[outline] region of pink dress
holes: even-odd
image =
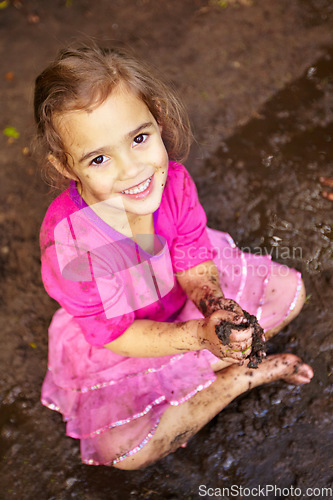
[[[217,359],[208,350],[151,358],[123,357],[103,347],[122,334],[135,319],[147,318],[156,321],[168,322],[183,321],[202,317],[201,313],[186,296],[175,278],[175,273],[191,268],[213,258],[219,270],[222,288],[226,297],[236,300],[244,309],[257,316],[265,331],[279,324],[294,307],[301,287],[300,273],[271,261],[270,256],[259,256],[241,252],[228,234],[207,228],[205,212],[199,202],[194,183],[184,166],[170,161],[168,176],[159,209],[153,215],[155,233],[154,254],[147,253],[131,239],[125,237],[110,227],[81,199],[74,185],[58,196],[48,209],[41,228],[40,240],[43,282],[48,294],[62,306],[55,314],[49,329],[49,345],[48,368],[42,389],[42,403],[51,409],[61,412],[66,423],[67,435],[81,440],[81,460],[88,464],[114,464],[139,451],[151,438],[164,411],[171,405],[179,405],[214,382],[216,378],[211,366]],[[288,284],[275,302],[268,300],[265,291],[282,269]]]

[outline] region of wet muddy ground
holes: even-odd
[[[291,486],[303,489],[332,487],[332,296],[333,274],[332,245],[333,204],[320,196],[319,175],[333,176],[333,6],[329,0],[272,0],[245,2],[122,0],[89,2],[85,0],[59,0],[52,2],[23,0],[0,3],[1,111],[1,131],[10,125],[21,134],[18,138],[1,135],[0,216],[1,333],[0,338],[0,498],[9,499],[191,499],[199,498],[199,485],[216,488],[274,485],[282,489],[265,497],[291,499]],[[276,261],[293,266],[302,271],[309,297],[301,315],[268,345],[269,352],[291,351],[298,354],[315,369],[315,378],[307,387],[296,387],[279,382],[253,390],[232,403],[189,442],[188,446],[143,471],[128,472],[80,464],[78,442],[64,436],[65,427],[59,415],[41,406],[39,396],[47,359],[47,327],[57,306],[44,292],[39,273],[38,230],[45,211],[53,195],[41,180],[36,163],[28,151],[33,125],[31,106],[33,80],[63,43],[83,34],[106,40],[115,39],[134,48],[138,54],[156,65],[176,87],[186,102],[197,139],[187,165],[194,178],[211,227],[228,231],[243,250],[270,253]],[[331,498],[323,492],[307,498]]]

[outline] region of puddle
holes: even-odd
[[[329,202],[320,196],[321,188],[318,177],[333,175],[333,49],[328,49],[326,55],[309,67],[303,76],[274,96],[263,108],[258,116],[239,129],[232,137],[222,143],[215,155],[207,160],[202,170],[205,174],[198,173],[199,193],[208,214],[208,222],[211,226],[225,229],[232,234],[239,246],[258,253],[262,251],[270,254],[277,260],[315,274],[333,268],[332,253],[332,215]],[[220,214],[216,214],[216,205],[223,207]]]

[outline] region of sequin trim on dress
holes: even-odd
[[[160,420],[159,419],[155,425],[142,442],[137,446],[128,452],[114,460],[106,463],[103,465],[109,465],[113,464],[114,465],[120,462],[128,457],[133,455],[142,449],[149,441],[153,436],[156,430]],[[182,398],[178,401],[171,401],[170,404],[174,406],[177,406],[182,403],[194,396],[198,392],[208,387],[216,380],[216,376],[211,379],[204,384],[200,384],[197,388]],[[99,465],[102,463],[97,462],[92,459],[88,460],[81,460],[88,465]],[[158,399],[165,399],[164,396]],[[148,406],[151,406],[155,403],[151,403],[153,404]],[[127,422],[123,421],[119,421],[122,422]]]
[[[173,406],[178,406],[178,405],[183,403],[192,397],[198,392],[199,392],[208,387],[216,380],[216,376],[213,377],[213,378],[208,381],[204,384],[199,385],[198,387],[185,396],[179,400],[177,401],[170,401],[170,404]]]
[[[117,458],[112,461],[106,463],[98,462],[97,462],[92,459],[86,460],[82,459],[82,462],[89,465],[114,465],[133,455],[142,449],[142,447],[148,443],[153,436],[158,426],[160,420],[159,418],[154,426],[142,442],[137,446],[131,450]]]
[[[65,390],[69,390],[77,392],[84,393],[94,390],[101,389],[113,385],[120,383],[124,380],[138,376],[144,375],[148,373],[158,372],[159,371],[166,367],[166,366],[175,362],[182,358],[185,354],[180,354],[171,358],[168,362],[163,364],[156,368],[149,368],[146,370],[126,375],[117,380],[111,380],[90,386],[80,388],[76,389],[77,388],[58,386]],[[48,367],[49,371],[53,372],[52,371],[51,367]]]
[[[229,244],[232,248],[237,248],[235,243],[231,236],[227,233],[224,234],[224,235],[226,238]]]
[[[110,429],[118,426],[126,424],[143,416],[149,412],[153,407],[153,406],[157,405],[161,403],[166,400],[165,396],[161,396],[148,405],[146,407],[143,411],[125,419],[120,420],[113,423],[109,425],[103,427],[91,433],[86,437],[83,439],[89,438],[93,438]]]
[[[265,329],[265,331],[274,328],[280,324],[287,318],[290,313],[295,307],[298,300],[299,296],[302,286],[302,277],[301,273],[297,271],[297,285],[295,295],[293,300],[285,314],[282,319],[280,319],[274,324]],[[258,321],[260,320],[262,312],[262,305],[264,302],[265,297],[265,293],[268,282],[269,281],[270,273],[269,273],[264,282],[264,292],[262,297],[260,300],[260,305],[257,312],[257,317]]]
[[[271,273],[271,272],[270,268],[269,271],[263,283],[263,292],[260,298],[259,302],[259,306],[257,310],[256,316],[258,321],[260,321],[262,314],[262,307],[264,303],[266,293],[266,289],[268,284]]]
[[[120,420],[97,430],[88,435],[88,437],[93,438],[108,430],[117,426],[123,425],[128,423],[147,414],[154,406],[166,401],[166,397],[163,395],[158,398],[148,405],[143,411],[125,419]],[[209,380],[204,384],[201,384],[192,391],[179,400],[171,401],[168,403],[173,406],[178,406],[192,397],[198,392],[206,388],[210,385],[216,380],[216,376],[215,376]]]
[[[300,292],[302,287],[302,277],[300,272],[298,272],[298,282],[296,291],[294,299],[289,308],[287,312],[286,317],[290,314],[290,312],[294,309],[296,304],[299,297]]]
[[[41,399],[41,403],[46,407],[52,410],[57,411],[61,413],[62,413],[60,407],[59,407],[56,405],[52,403],[48,403],[45,399]]]
[[[166,401],[166,397],[163,395],[158,398],[148,405],[146,407],[143,411],[125,419],[120,420],[96,430],[86,436],[82,437],[68,435],[73,438],[78,439],[82,439],[93,438],[112,428],[129,423],[134,420],[143,416],[147,414],[154,406]],[[192,397],[198,392],[206,388],[212,384],[216,379],[216,375],[204,384],[201,384],[195,388],[195,389],[179,400],[174,401],[170,401],[169,404],[173,406],[178,406]],[[57,411],[63,414],[61,408],[51,403],[47,403],[43,398],[41,401],[43,405],[49,408],[49,409]],[[65,417],[63,421],[67,421],[71,419]]]

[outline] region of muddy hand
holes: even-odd
[[[205,317],[209,316],[216,311],[220,310],[232,312],[239,316],[243,316],[243,311],[241,307],[237,303],[231,299],[229,299],[222,297],[207,297],[207,301],[200,301],[204,303],[204,307],[200,308]]]
[[[222,310],[218,310],[202,322],[202,334],[204,339],[205,347],[211,351],[216,356],[222,359],[227,359],[231,362],[238,363],[242,362],[248,355],[251,350],[253,327],[245,328],[241,325],[246,321],[244,317],[231,311]]]
[[[219,306],[221,310],[223,310],[233,312],[238,315],[242,316],[245,314],[240,306],[240,305],[231,299],[224,298],[219,300]]]
[[[319,179],[320,183],[324,185],[333,189],[333,178],[325,177],[320,177]],[[325,190],[323,191],[321,191],[321,196],[331,201],[333,201],[333,193]]]

